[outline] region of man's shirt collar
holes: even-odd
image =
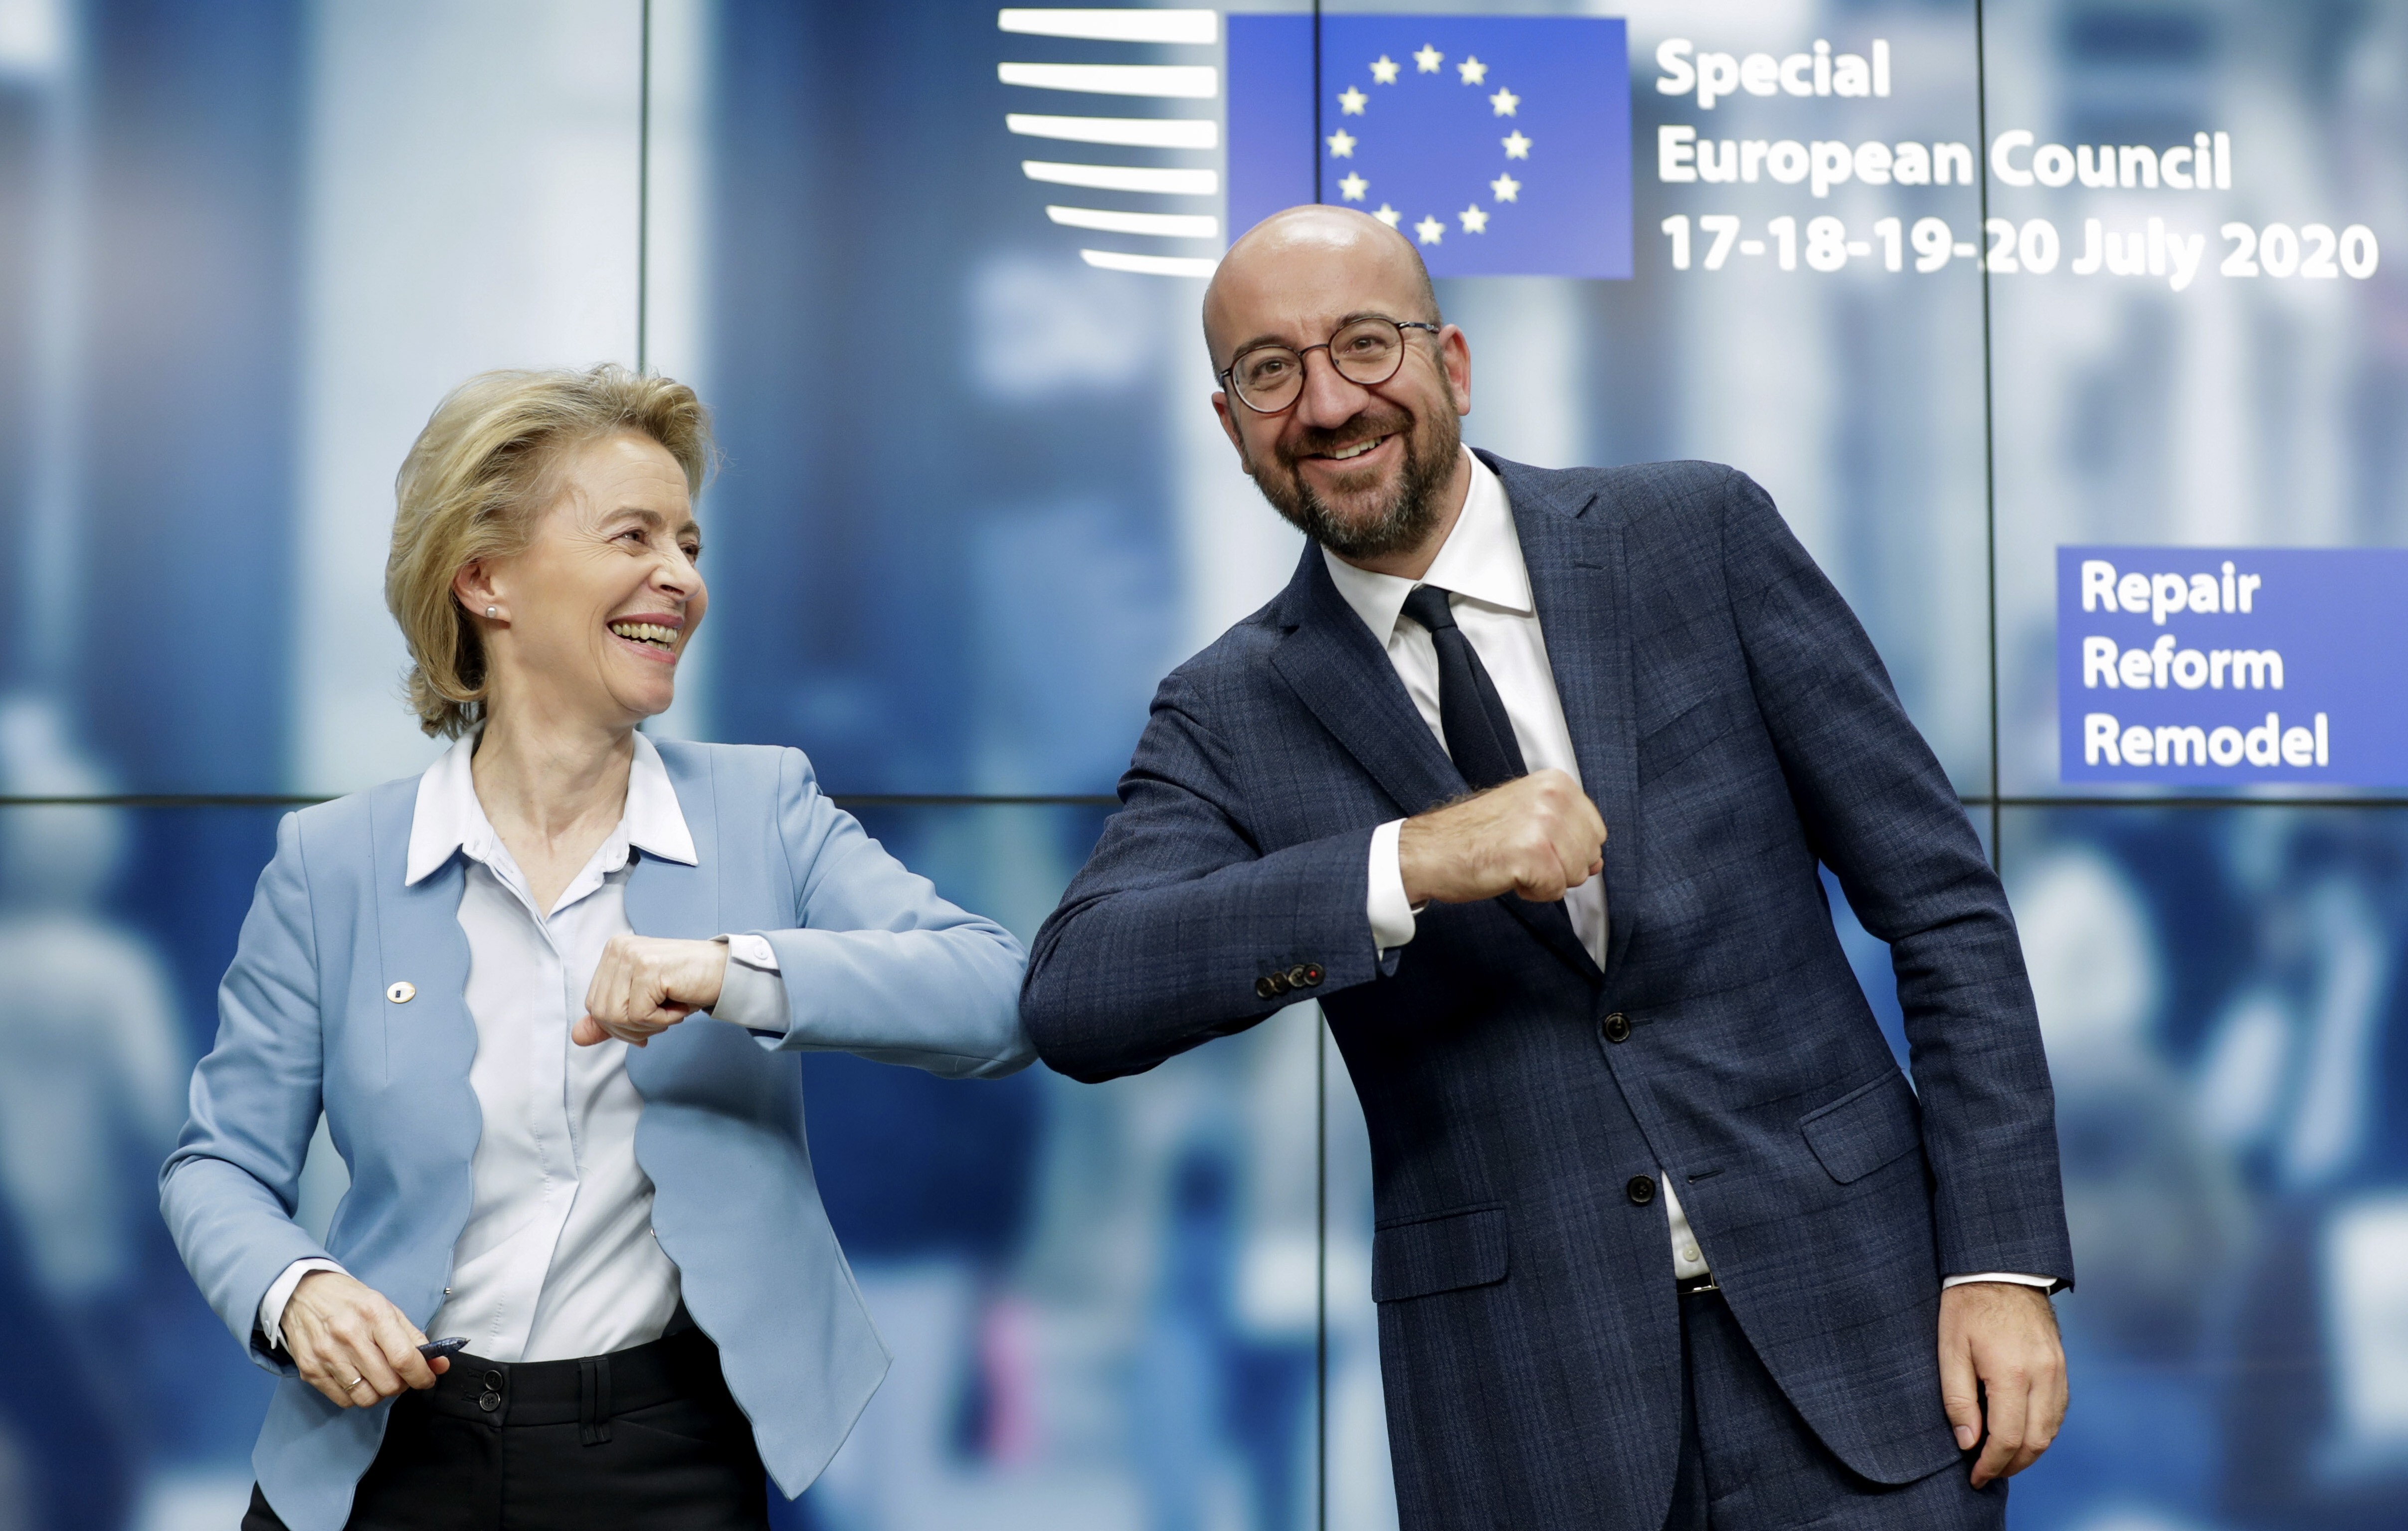
[[[1471,481],[1462,511],[1426,575],[1417,581],[1359,568],[1324,549],[1325,563],[1336,588],[1384,649],[1395,629],[1404,602],[1417,585],[1427,583],[1497,609],[1526,617],[1536,612],[1530,583],[1503,483],[1487,465],[1467,451]]]
[[[420,777],[406,866],[406,884],[414,885],[442,866],[456,851],[491,865],[503,848],[476,794],[471,768],[478,736],[463,737]],[[699,864],[690,831],[657,749],[642,733],[637,733],[623,820],[605,848],[616,853],[603,858],[612,870],[625,863],[625,846],[688,866]]]

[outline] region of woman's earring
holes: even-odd
[[[489,620],[498,620],[498,607],[489,605],[485,609],[485,614]]]

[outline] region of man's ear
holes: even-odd
[[[1463,331],[1453,324],[1446,324],[1440,336],[1440,363],[1455,395],[1455,403],[1459,416],[1468,416],[1471,407],[1471,373],[1468,339]]]
[[[1225,433],[1239,454],[1241,469],[1252,477],[1254,469],[1245,447],[1228,395],[1225,391],[1216,390],[1211,396],[1211,402]]]

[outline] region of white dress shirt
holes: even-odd
[[[1430,634],[1401,612],[1409,594],[1423,582],[1450,592],[1450,611],[1493,681],[1528,770],[1555,767],[1581,780],[1580,768],[1553,675],[1527,571],[1503,483],[1486,465],[1466,451],[1471,482],[1459,519],[1420,581],[1364,570],[1324,550],[1326,565],[1340,594],[1380,642],[1421,716],[1444,750],[1438,659]],[[1374,942],[1383,952],[1412,941],[1417,918],[1404,888],[1398,853],[1399,819],[1379,826],[1370,844],[1367,911]],[[1603,966],[1609,926],[1603,878],[1599,875],[1569,891],[1564,900],[1575,932],[1593,959]],[[1711,1265],[1691,1227],[1670,1178],[1659,1171],[1675,1278],[1707,1275]],[[2049,1278],[1985,1273],[1948,1278],[1945,1285],[1987,1279],[2050,1287]]]
[[[547,912],[536,908],[525,879],[481,808],[470,771],[475,739],[462,739],[420,779],[404,880],[415,885],[461,853],[467,861],[458,918],[471,954],[465,998],[479,1037],[469,1079],[482,1115],[469,1217],[454,1248],[451,1284],[428,1333],[466,1337],[470,1352],[502,1362],[564,1359],[608,1352],[659,1338],[680,1300],[679,1273],[651,1233],[652,1187],[633,1152],[643,1100],[625,1072],[625,1042],[578,1047],[568,1037],[607,941],[628,931],[624,887],[637,852],[694,866],[695,845],[656,749],[638,734],[622,821]],[[786,1005],[773,951],[757,936],[735,936],[717,1018],[758,1031],[783,1032]],[[261,1328],[271,1347],[281,1345],[280,1318],[293,1291],[311,1269],[341,1269],[331,1261],[301,1260],[281,1273],[262,1303]]]

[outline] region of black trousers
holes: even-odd
[[[767,1531],[766,1479],[748,1421],[724,1385],[716,1347],[698,1330],[691,1329],[645,1346],[578,1360],[507,1365],[460,1353],[432,1391],[406,1393],[395,1400],[381,1449],[357,1488],[350,1531]],[[287,1531],[256,1486],[241,1531]]]
[[[1852,1472],[1820,1440],[1766,1370],[1718,1290],[1682,1296],[1684,1375],[1683,1436],[1669,1531],[2004,1531],[2007,1484],[2000,1480],[1978,1491],[1970,1486],[1971,1455],[1924,1479],[1899,1486],[1874,1482]]]

